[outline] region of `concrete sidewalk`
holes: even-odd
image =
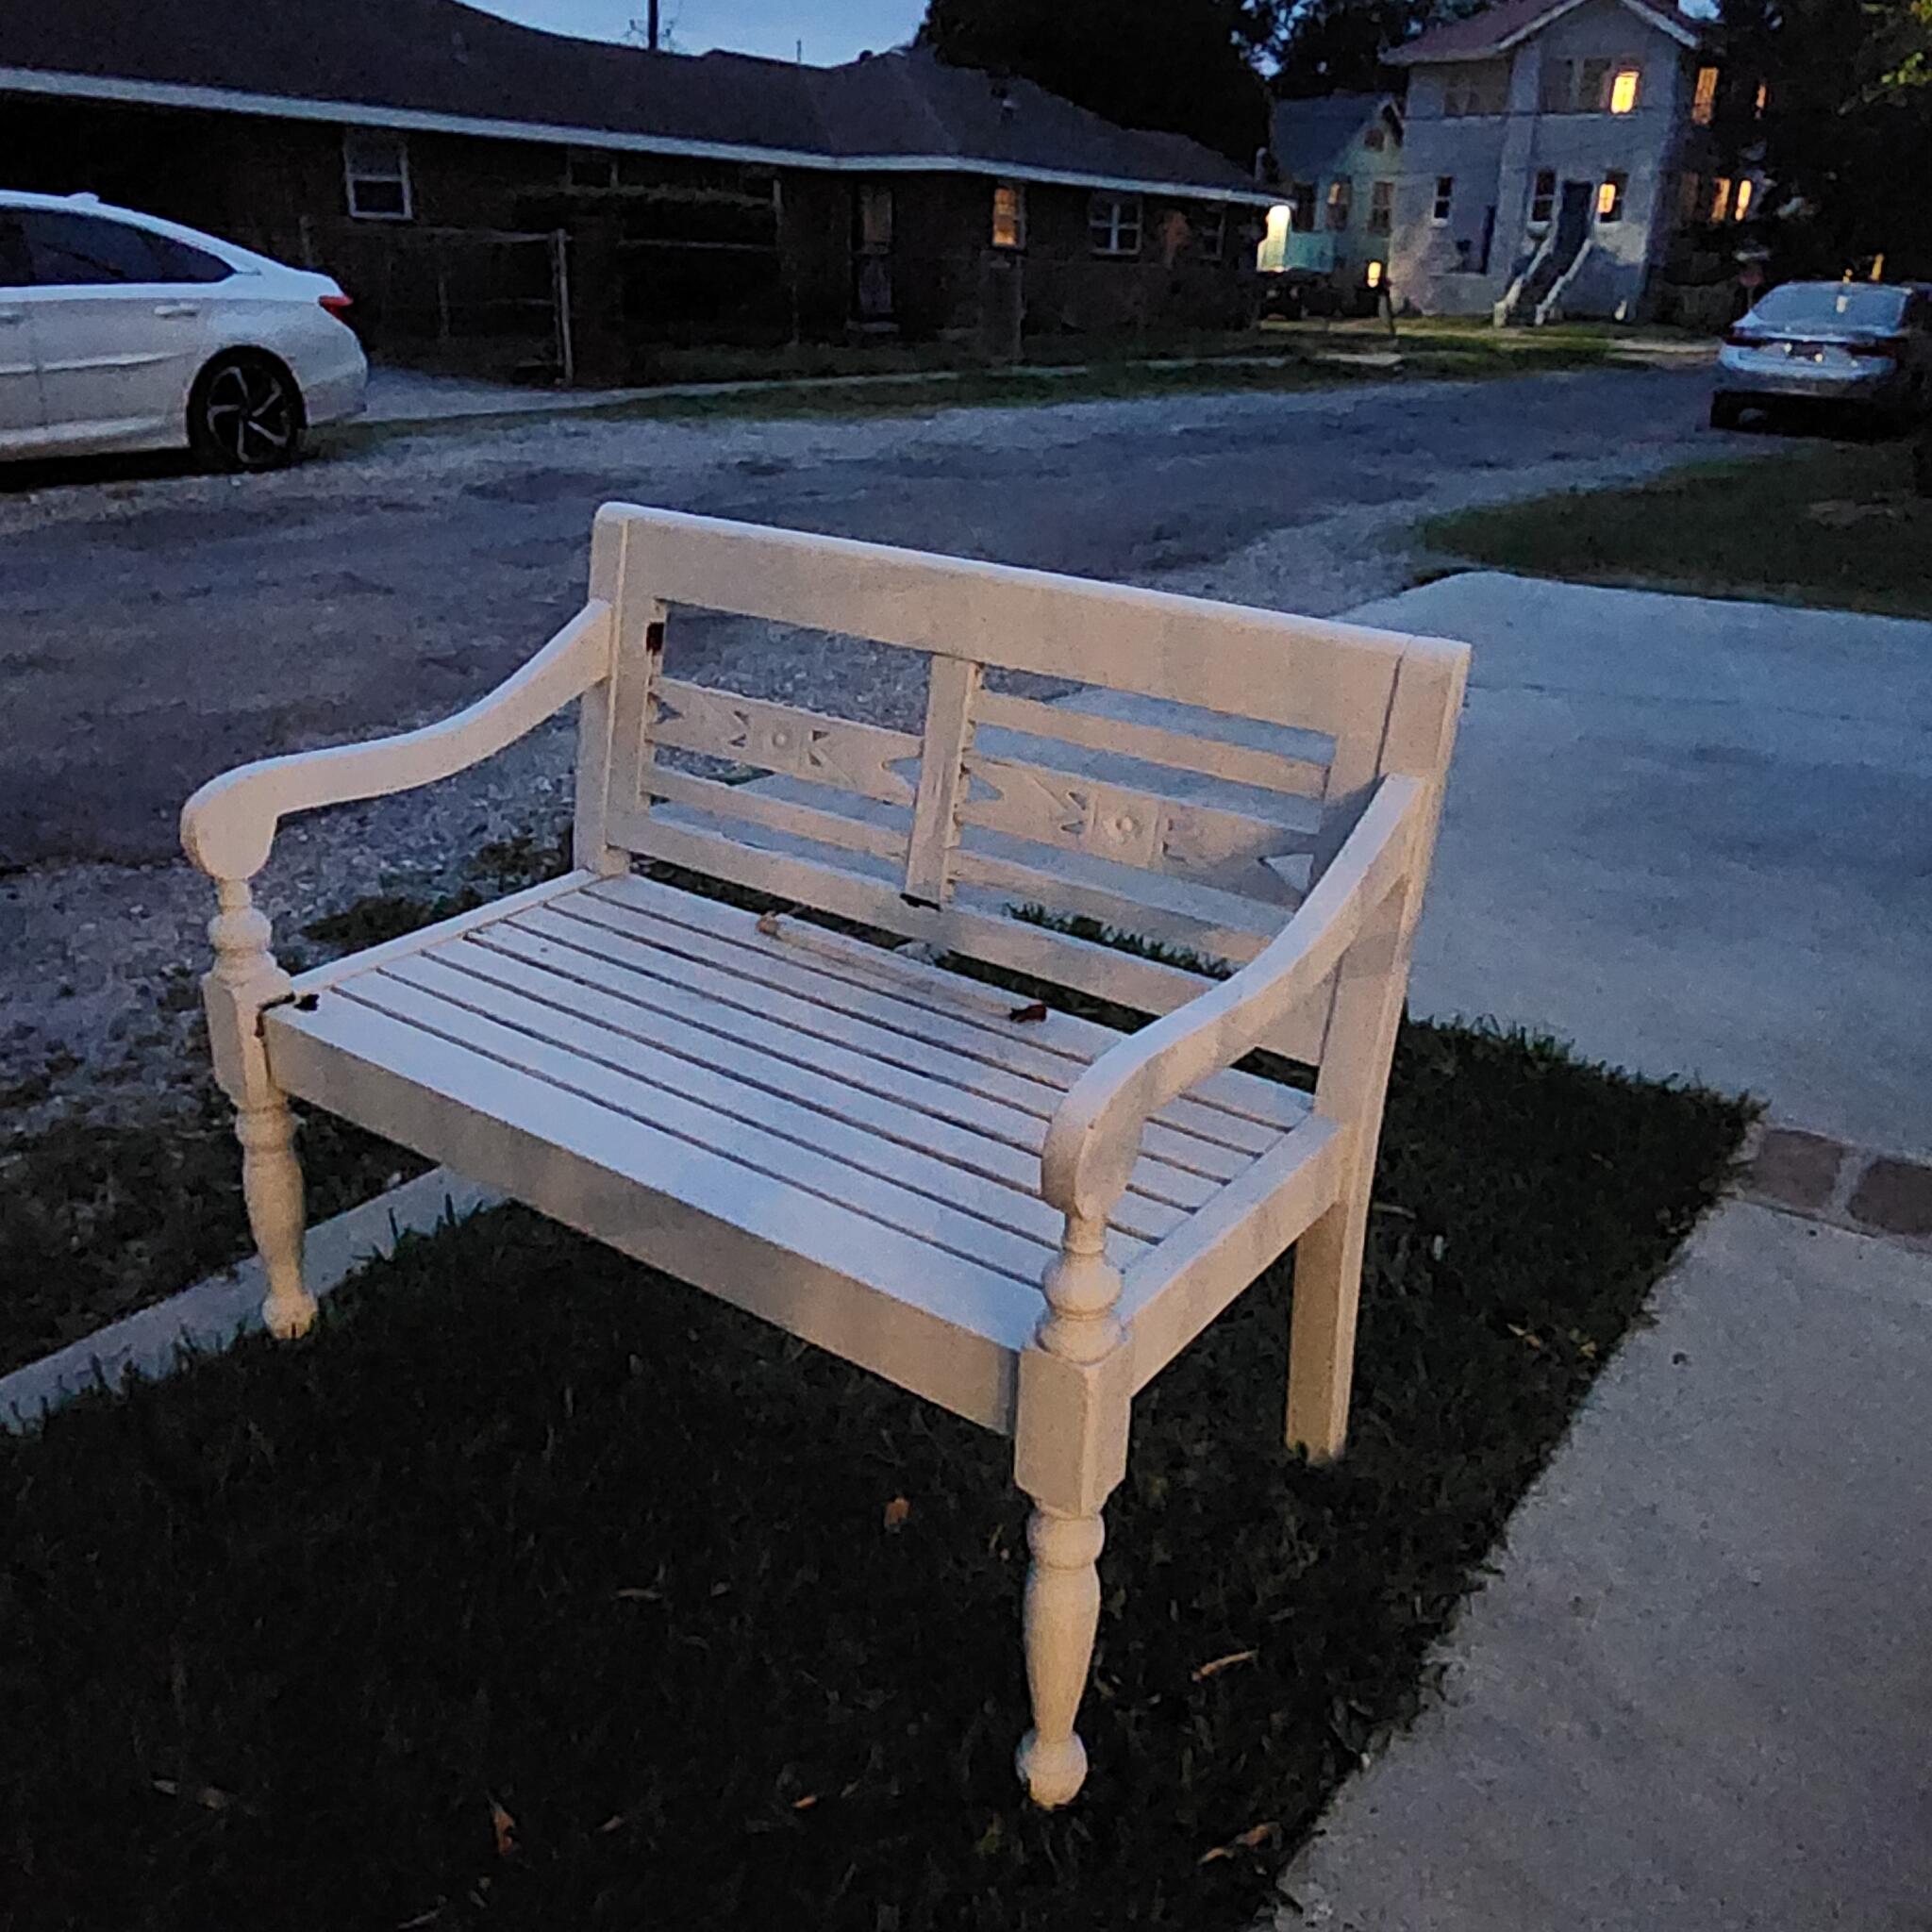
[[[1510,1529],[1499,1576],[1473,1602],[1446,1648],[1447,1701],[1341,1792],[1318,1837],[1285,1878],[1278,1924],[1351,1932],[1926,1932],[1932,1912],[1932,1435],[1922,1419],[1932,1371],[1932,1253],[1737,1203],[1704,1227],[1657,1298],[1657,1324],[1630,1337]],[[1366,621],[1466,638],[1476,647],[1472,691],[1415,976],[1418,1006],[1555,1029],[1598,1055],[1657,1074],[1690,1071],[1766,1095],[1777,1119],[1918,1154],[1932,1144],[1932,1042],[1923,1018],[1932,970],[1932,625],[1479,576],[1450,579],[1354,613]]]

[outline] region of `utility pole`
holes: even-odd
[[[647,45],[652,52],[659,49],[660,31],[660,0],[648,0],[647,24]]]

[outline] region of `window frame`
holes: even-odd
[[[1446,226],[1452,220],[1455,185],[1455,175],[1440,175],[1435,178],[1430,219],[1432,226]]]
[[[1311,233],[1317,229],[1320,208],[1319,183],[1312,180],[1297,180],[1291,183],[1286,200],[1291,211],[1291,232]]]
[[[1642,105],[1643,71],[1641,62],[1614,63],[1606,87],[1604,110],[1619,118],[1639,111]],[[1626,79],[1629,84],[1627,101],[1622,106],[1618,105],[1619,94]]]
[[[1533,228],[1547,228],[1555,218],[1558,187],[1557,171],[1552,168],[1538,169],[1532,178],[1527,225]]]
[[[1103,190],[1091,196],[1089,207],[1089,236],[1091,255],[1102,259],[1136,259],[1141,252],[1144,211],[1141,195]],[[1131,233],[1131,246],[1125,239]]]
[[[1694,75],[1690,118],[1692,125],[1708,127],[1715,122],[1717,101],[1722,73],[1720,66],[1709,61],[1698,65]]]
[[[46,289],[206,288],[229,280],[240,272],[232,264],[206,249],[133,222],[85,208],[28,207],[10,210],[19,236],[26,279],[18,286]],[[84,248],[89,230],[119,240],[132,237],[137,261],[124,256],[118,263],[104,252],[94,265],[107,271],[78,278],[49,278],[42,269],[42,250],[58,250],[78,260],[86,258],[57,240],[61,225],[78,232],[74,239]],[[36,238],[36,228],[56,230],[56,239]],[[190,267],[215,271],[211,273],[182,273]]]
[[[408,138],[403,130],[345,125],[341,134],[345,204],[349,217],[354,220],[405,222],[414,220],[414,202]],[[391,175],[358,165],[354,144],[370,140],[393,142],[397,171]],[[374,208],[358,206],[358,188],[362,183],[398,187],[401,208]]]
[[[1392,231],[1392,225],[1395,181],[1391,177],[1381,177],[1372,181],[1365,233],[1374,236],[1389,236]]]
[[[1227,203],[1208,204],[1198,226],[1193,229],[1197,252],[1203,260],[1218,263],[1224,258],[1228,213]]]
[[[1613,225],[1621,224],[1626,217],[1629,176],[1626,171],[1607,171],[1598,185],[1593,214],[1593,225]]]
[[[1024,182],[1009,179],[998,179],[993,182],[990,214],[990,247],[1002,253],[1018,253],[1025,251],[1027,238],[1027,212]],[[1002,197],[1010,197],[1010,217],[1009,231],[1003,240]]]
[[[614,191],[621,186],[619,157],[615,150],[587,148],[573,146],[565,149],[563,178],[566,191],[602,192]],[[598,181],[577,179],[578,170],[591,163],[603,171],[605,178]]]
[[[1324,230],[1330,233],[1344,233],[1348,231],[1353,216],[1353,178],[1347,175],[1331,178],[1323,205]]]

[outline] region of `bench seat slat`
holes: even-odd
[[[391,976],[743,1121],[823,1150],[855,1166],[1053,1246],[1059,1241],[1061,1218],[1039,1197],[1039,1162],[1012,1148],[884,1101],[777,1057],[741,1051],[726,1040],[480,945],[461,942],[388,969]],[[1122,1255],[1139,1256],[1141,1241],[1171,1233],[1184,1217],[1172,1207],[1130,1197],[1130,1206],[1112,1224],[1137,1240],[1119,1246]]]

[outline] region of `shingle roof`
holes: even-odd
[[[1378,93],[1346,93],[1277,102],[1273,111],[1271,144],[1280,176],[1285,180],[1315,180],[1328,173],[1335,158],[1353,142],[1365,126],[1393,106],[1392,97]]]
[[[1223,157],[1180,137],[1128,131],[1024,81],[995,84],[984,75],[942,65],[923,49],[887,54],[826,70],[721,52],[691,57],[572,38],[517,25],[454,0],[45,0],[45,4],[0,8],[0,88],[235,107],[242,101],[200,98],[206,91],[247,98],[252,111],[307,111],[366,108],[408,125],[410,117],[529,125],[535,138],[576,137],[641,148],[687,143],[841,163],[929,158],[1002,169],[1252,194],[1253,183]]]
[[[1499,0],[1480,12],[1430,28],[1384,57],[1389,64],[1403,65],[1478,59],[1500,54],[1578,5],[1583,0]],[[1659,0],[1622,0],[1633,12],[1689,45],[1699,39],[1699,24]]]

